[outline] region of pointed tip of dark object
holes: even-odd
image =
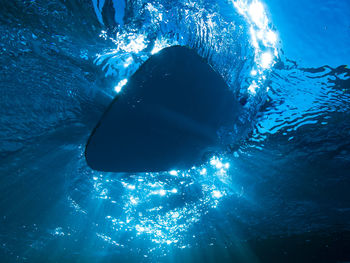
[[[192,50],[185,47],[176,46],[165,49],[149,58],[129,80],[122,93],[115,98],[92,133],[87,144],[85,154],[88,165],[95,170],[109,172],[155,172],[176,169],[188,169],[203,162],[207,153],[221,148],[219,132],[231,127],[237,114],[237,102],[222,78],[199,56]]]

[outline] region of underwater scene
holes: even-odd
[[[0,0],[0,262],[312,262],[350,263],[350,0],[49,0]]]

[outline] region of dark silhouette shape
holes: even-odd
[[[199,56],[192,50],[185,47],[176,46],[164,49],[147,60],[131,78],[121,93],[116,96],[92,134],[87,144],[85,154],[88,165],[93,169],[101,171],[118,172],[153,172],[177,169],[188,169],[195,165],[201,164],[211,153],[223,150],[239,112],[239,104],[221,77]]]

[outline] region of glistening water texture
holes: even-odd
[[[350,103],[349,67],[337,63],[349,64],[349,59],[334,47],[341,46],[339,39],[325,38],[311,30],[289,27],[289,20],[280,18],[278,10],[283,10],[285,17],[294,17],[292,11],[274,1],[243,0],[215,1],[96,1],[37,1],[1,1],[0,18],[0,60],[2,65],[0,79],[0,212],[0,256],[5,261],[113,261],[154,261],[178,258],[186,262],[199,259],[212,261],[219,256],[224,260],[236,259],[240,262],[253,262],[261,258],[261,253],[248,244],[250,240],[265,240],[317,233],[323,236],[335,235],[341,239],[350,229],[350,177]],[[84,157],[85,143],[97,121],[116,93],[121,92],[128,79],[146,59],[163,48],[171,45],[183,45],[192,48],[220,74],[244,107],[244,112],[232,132],[241,141],[199,166],[186,171],[170,171],[163,173],[129,174],[101,173],[91,170],[86,164]],[[344,43],[350,43],[349,5],[344,0],[341,7],[333,1],[327,0],[323,4],[315,3],[314,9],[323,15],[323,6],[335,7],[339,25],[345,25],[342,37]],[[313,60],[309,37],[315,47],[323,46],[322,64],[310,67],[310,63],[298,64],[303,57]],[[294,58],[294,45],[298,47],[298,58]],[[308,39],[296,38],[300,34],[308,34]],[[326,54],[344,58],[337,61]],[[299,7],[298,16],[307,15]]]

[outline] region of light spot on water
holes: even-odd
[[[215,156],[211,158],[210,163],[212,166],[216,166],[219,161],[217,157],[216,158]]]
[[[275,44],[277,41],[277,37],[276,33],[270,30],[266,33],[265,37],[268,42],[272,44]]]
[[[138,225],[136,225],[135,229],[136,227],[136,231],[140,232],[144,232],[145,230],[146,229],[142,226]]]
[[[261,2],[257,1],[253,1],[249,6],[248,12],[252,20],[257,26],[261,28],[266,26],[267,20],[265,13],[264,7]]]
[[[164,189],[160,189],[162,190],[159,190],[159,195],[161,196],[165,196],[166,195],[166,191]]]
[[[252,70],[250,74],[252,75],[250,76],[256,76],[257,75],[257,71],[256,70]]]
[[[124,63],[124,68],[127,68],[130,64],[131,66],[132,61],[133,63],[133,59],[130,55],[130,57],[128,57]]]
[[[134,205],[138,204],[138,199],[133,197],[132,195],[130,198],[130,202]]]
[[[127,188],[131,190],[134,190],[135,189],[135,185],[128,185]]]
[[[128,37],[129,43],[125,45],[123,49],[126,51],[131,53],[132,52],[136,53],[136,54],[147,47],[147,43],[146,36],[142,34],[138,34],[140,35],[131,35]]]
[[[219,160],[216,164],[216,168],[219,169],[221,169],[223,166],[222,162],[220,161]]]
[[[212,190],[212,195],[213,197],[218,199],[222,197],[223,195],[220,191],[216,190],[214,190],[213,192]]]
[[[272,54],[270,52],[266,52],[262,54],[261,59],[261,66],[264,68],[270,68],[271,65],[273,60]]]
[[[66,234],[63,232],[63,228],[62,227],[58,227],[56,228],[52,231],[52,235],[57,236],[63,236]]]
[[[172,218],[178,218],[179,217],[179,213],[178,212],[174,212],[173,214],[172,212]]]
[[[122,89],[124,85],[125,86],[126,85],[128,81],[127,79],[124,79],[120,81],[115,88],[114,87],[115,92],[119,93]]]
[[[255,81],[254,80],[250,86],[249,86],[248,90],[250,93],[255,95],[256,93],[256,89],[257,91],[258,87]]]
[[[151,55],[153,55],[157,53],[161,50],[167,47],[171,46],[171,45],[168,40],[164,38],[159,38],[161,39],[156,39],[155,43],[154,41],[154,46],[151,52]]]
[[[177,176],[178,174],[178,172],[174,170],[170,171],[169,174],[173,176]]]

